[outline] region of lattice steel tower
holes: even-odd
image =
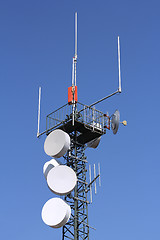
[[[38,124],[37,137],[44,134],[48,135],[58,129],[62,130],[69,135],[71,141],[70,146],[63,157],[64,159],[65,165],[73,169],[77,177],[77,182],[73,191],[63,196],[64,201],[71,207],[71,213],[70,218],[66,222],[64,226],[62,223],[62,240],[70,239],[75,240],[82,240],[89,239],[89,229],[92,228],[89,224],[88,219],[88,207],[91,202],[92,204],[92,184],[95,183],[98,177],[100,183],[100,165],[98,165],[98,175],[96,175],[95,166],[94,167],[94,180],[91,179],[91,167],[89,164],[89,184],[87,181],[87,159],[85,155],[86,146],[94,148],[98,146],[101,136],[105,134],[107,129],[110,130],[110,126],[112,128],[114,135],[117,132],[119,125],[120,118],[118,110],[110,116],[96,109],[95,110],[95,105],[100,102],[118,93],[121,93],[121,85],[120,62],[120,55],[119,36],[118,40],[119,85],[118,90],[90,105],[90,106],[79,103],[77,97],[76,71],[77,57],[77,12],[75,15],[75,54],[73,59],[72,78],[72,86],[68,88],[68,103],[46,116],[46,131],[39,133],[40,111],[41,87],[39,90]],[[121,122],[126,126],[126,121]],[[90,193],[90,197],[88,199],[88,193]],[[95,193],[96,191],[96,184],[95,186]]]

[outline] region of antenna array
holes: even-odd
[[[85,153],[85,149],[88,147],[94,149],[98,147],[102,135],[106,134],[106,130],[112,129],[114,135],[118,131],[120,120],[120,114],[118,110],[110,116],[96,109],[95,110],[95,105],[116,94],[121,92],[121,80],[120,57],[120,41],[118,35],[118,69],[119,73],[118,90],[90,105],[85,105],[78,102],[77,95],[77,81],[76,77],[77,51],[77,13],[75,13],[75,52],[72,65],[72,86],[68,88],[68,103],[50,114],[46,118],[46,130],[41,133],[39,132],[40,122],[41,86],[39,89],[38,122],[37,137],[46,134],[47,136],[44,145],[45,153],[51,157],[51,160],[44,164],[43,172],[49,188],[53,193],[64,198],[62,199],[58,197],[52,198],[45,203],[42,210],[42,219],[47,225],[53,228],[58,228],[62,227],[62,240],[69,239],[74,240],[87,239],[89,240],[89,233],[90,229],[96,229],[89,225],[88,214],[88,206],[93,202],[93,193],[92,188],[94,184],[94,193],[97,194],[97,182],[99,179],[99,186],[101,186],[100,171],[100,163],[98,163],[98,174],[96,174],[96,164],[93,165],[93,181],[92,178],[92,168],[90,164],[87,169],[88,162]],[[87,172],[89,169],[89,184],[87,181]],[[56,159],[63,158],[63,164]],[[123,125],[127,125],[127,121],[122,121]],[[88,199],[88,195],[90,192],[90,202]]]

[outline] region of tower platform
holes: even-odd
[[[47,134],[56,129],[61,129],[66,132],[70,134],[75,131],[78,133],[76,141],[80,144],[85,144],[90,141],[101,136],[106,133],[106,129],[107,121],[106,117],[104,113],[98,110],[93,107],[92,108],[86,105],[80,103],[76,103],[76,105],[74,106],[67,104],[63,106],[55,111],[46,116],[46,130]],[[73,114],[74,111],[74,116]]]

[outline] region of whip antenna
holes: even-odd
[[[74,86],[74,59],[73,57],[72,70],[72,86]]]
[[[121,75],[120,62],[120,44],[119,35],[118,38],[118,63],[119,77],[119,87],[118,90],[120,94],[121,92]]]
[[[37,137],[39,137],[39,136],[40,132],[39,134],[40,120],[40,110],[41,96],[41,87],[39,87],[39,97],[38,110],[38,124],[37,133]]]
[[[90,188],[90,201],[92,204],[92,184],[90,184],[89,188]],[[89,163],[89,177],[90,183],[91,183],[91,165]]]
[[[77,11],[75,14],[75,49],[74,64],[74,84],[76,87],[76,71],[77,57]]]
[[[77,11],[75,14],[75,57],[77,60]]]
[[[100,171],[100,163],[98,163],[98,168],[99,180],[99,185],[101,188],[101,179],[100,174],[101,176]]]
[[[96,168],[94,163],[94,165],[94,179],[97,179],[96,178]],[[94,185],[95,183],[95,194],[97,194],[97,193],[96,180],[95,180]]]

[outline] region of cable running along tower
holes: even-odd
[[[98,174],[96,174],[96,167],[94,163],[93,169],[94,177],[92,181],[91,172],[91,165],[89,165],[85,154],[85,149],[88,147],[95,149],[98,145],[102,136],[107,132],[105,131],[112,129],[113,133],[117,133],[120,121],[120,115],[118,109],[111,116],[96,109],[95,105],[116,94],[121,92],[120,52],[120,47],[119,36],[118,39],[118,57],[119,83],[118,90],[88,106],[78,102],[77,91],[76,69],[77,63],[77,13],[75,13],[75,52],[72,65],[72,86],[68,88],[68,103],[46,116],[46,130],[41,133],[39,132],[40,120],[41,87],[39,89],[38,122],[37,136],[39,138],[43,133],[47,135],[44,145],[44,150],[47,155],[51,156],[51,160],[44,164],[43,172],[50,190],[60,197],[54,197],[45,203],[42,210],[42,220],[49,226],[55,228],[62,227],[62,240],[72,239],[73,240],[89,240],[89,231],[94,228],[89,225],[88,216],[88,207],[92,202],[92,186],[94,185],[95,194],[97,191],[96,181],[99,181],[99,185],[101,185],[100,176],[100,164],[98,164]],[[63,156],[63,164],[58,160]],[[89,182],[87,182],[87,175],[89,172]],[[122,121],[123,125],[127,125],[126,121]]]

